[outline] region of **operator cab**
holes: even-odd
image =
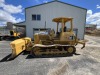
[[[62,40],[75,40],[75,35],[73,31],[73,26],[72,22],[73,18],[70,18],[61,17],[57,18],[54,18],[52,21],[57,23],[57,26],[56,37],[59,37],[61,41]],[[70,22],[71,27],[70,28],[68,31],[65,24],[68,22]],[[61,24],[61,28],[59,33],[58,30],[60,23]]]

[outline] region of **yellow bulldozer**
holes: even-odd
[[[13,30],[10,30],[9,33],[11,34],[6,34],[0,35],[0,40],[13,40],[21,38],[20,37],[20,33],[17,32]]]
[[[16,40],[11,42],[10,44],[12,49],[12,54],[10,58],[14,58],[24,51],[29,51],[32,56],[47,56],[51,55],[49,56],[62,55],[73,55],[76,51],[75,45],[79,44],[78,43],[83,45],[82,49],[83,48],[85,47],[85,43],[83,39],[83,42],[82,40],[78,40],[78,39],[75,35],[73,31],[73,18],[70,18],[60,17],[58,18],[54,18],[52,21],[57,23],[57,28],[56,35],[53,33],[49,33],[48,35],[46,34],[34,34],[34,41],[30,40],[32,39],[28,37],[19,39]],[[66,30],[65,27],[65,26],[67,22],[70,22],[70,27],[71,25],[70,29]],[[61,25],[61,32],[58,32],[58,27],[60,23]]]

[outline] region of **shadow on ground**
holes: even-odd
[[[58,54],[60,55],[49,55],[37,56],[31,55],[29,54],[26,58],[26,59],[39,58],[52,58],[65,57],[72,57],[74,55],[81,55],[76,53],[75,54],[69,55],[64,54],[62,55]]]
[[[26,59],[39,58],[52,58],[65,57],[72,57],[74,55],[81,55],[76,53],[75,54],[67,55],[69,54],[65,55],[67,54],[59,55],[61,54],[57,55],[48,55],[38,56],[30,55],[29,52],[25,52],[21,53],[23,55],[27,55]],[[0,60],[0,62],[5,62],[13,60],[19,56],[20,54],[14,58],[10,58],[12,54],[10,54],[4,57],[4,58]]]
[[[11,54],[8,55],[4,57],[4,58],[0,60],[0,62],[4,62],[8,61],[9,57],[10,59]]]

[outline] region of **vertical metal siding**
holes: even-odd
[[[86,10],[80,8],[65,4],[57,2],[53,2],[53,3],[46,4],[44,5],[38,6],[31,8],[26,9],[26,21],[27,35],[28,36],[32,38],[33,38],[33,28],[43,28],[45,24],[45,20],[47,25],[47,28],[51,28],[55,30],[56,32],[56,23],[52,22],[52,19],[56,17],[70,17],[74,18],[73,22],[74,26],[74,28],[77,28],[78,30],[78,38],[83,39],[84,37],[84,27],[86,14],[85,16],[86,12]],[[32,21],[32,14],[41,14],[41,21]],[[67,25],[69,28],[68,24]]]

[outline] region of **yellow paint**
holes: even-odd
[[[31,42],[31,38],[25,37],[27,38],[18,39],[10,43],[12,50],[12,58],[18,55],[23,51],[26,49],[26,45],[27,45],[30,40]]]

